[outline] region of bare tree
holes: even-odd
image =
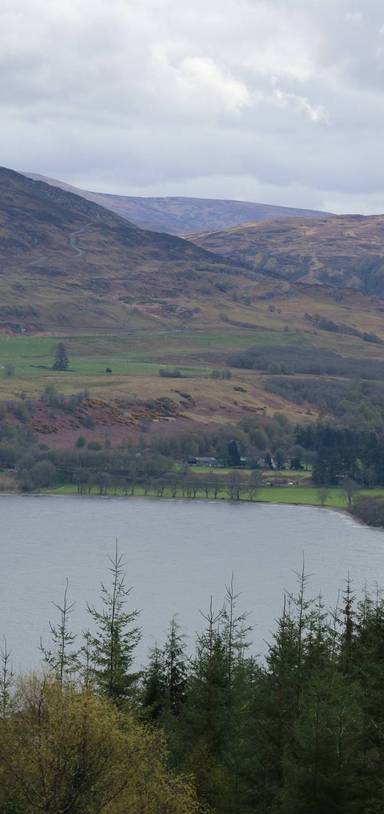
[[[319,485],[318,490],[317,488],[317,493],[320,503],[321,506],[324,506],[327,500],[328,494],[329,494],[329,490],[327,486],[325,485]]]
[[[233,472],[228,476],[227,481],[227,491],[229,499],[235,501],[240,501],[241,481],[240,477],[237,472]]]
[[[351,508],[355,494],[359,491],[359,486],[352,478],[346,477],[343,482],[343,490],[345,494],[347,502],[348,508]]]
[[[261,485],[261,477],[259,471],[253,469],[249,476],[248,487],[247,491],[248,491],[249,500],[252,501],[254,500],[259,489]]]

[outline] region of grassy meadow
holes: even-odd
[[[259,489],[252,500],[245,494],[240,495],[240,502],[247,502],[310,506],[321,507],[343,510],[348,508],[347,501],[344,491],[339,487],[332,487],[328,489],[324,502],[321,501],[319,490],[313,486],[300,486],[282,487],[263,486]],[[205,489],[198,489],[195,498],[185,498],[179,489],[176,493],[170,488],[165,488],[161,499],[214,499],[213,490],[208,490],[208,497]],[[59,495],[75,495],[79,493],[74,485],[64,485],[44,492],[44,494]],[[128,497],[159,497],[157,491],[149,488],[145,491],[143,487],[136,485],[129,493]],[[357,494],[371,496],[384,496],[384,488],[377,488],[373,489],[363,489]],[[114,489],[109,492],[109,497],[127,497],[126,492],[118,489]],[[217,494],[216,500],[229,500],[227,489],[220,489]],[[93,487],[85,494],[96,496],[100,495],[98,487]]]
[[[226,368],[231,355],[251,347],[268,348],[291,347],[333,350],[346,357],[382,359],[382,347],[353,336],[312,329],[305,320],[305,312],[318,311],[333,319],[348,322],[353,303],[356,325],[379,332],[378,318],[382,319],[373,304],[360,303],[361,295],[348,293],[340,303],[328,293],[320,292],[315,299],[310,286],[306,291],[294,296],[274,293],[273,303],[258,292],[259,299],[248,305],[236,300],[221,302],[222,311],[218,312],[218,303],[208,298],[195,322],[147,324],[128,330],[100,327],[66,334],[22,335],[0,335],[0,400],[12,400],[20,397],[37,398],[47,386],[55,386],[58,391],[67,395],[87,389],[92,396],[109,400],[114,397],[134,399],[175,398],[175,391],[186,391],[195,403],[188,415],[198,422],[236,422],[250,414],[264,409],[267,415],[283,411],[293,422],[301,422],[316,419],[318,411],[309,404],[298,404],[289,400],[289,395],[267,392],[264,387],[265,373],[232,367],[230,381],[211,379],[212,370]],[[52,370],[55,347],[60,340],[65,343],[71,367],[65,372]],[[180,369],[182,379],[160,377],[160,369]],[[12,366],[12,376],[7,376],[7,366]]]
[[[47,386],[53,386],[60,392],[67,395],[87,389],[92,396],[108,400],[114,397],[134,399],[175,398],[175,391],[187,391],[194,401],[193,416],[198,422],[238,420],[249,411],[265,408],[269,414],[281,410],[299,421],[305,411],[278,397],[272,397],[263,391],[263,376],[255,372],[231,368],[232,380],[210,379],[213,369],[223,370],[231,353],[256,344],[266,346],[297,341],[297,335],[284,332],[252,330],[223,326],[209,330],[146,330],[123,334],[93,334],[58,336],[0,336],[0,400],[12,400],[20,397],[37,398]],[[65,372],[52,370],[55,349],[59,341],[64,343],[69,357],[69,369]],[[160,370],[180,369],[181,379],[160,376]],[[7,376],[7,366],[12,366],[12,376]]]

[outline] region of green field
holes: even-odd
[[[188,392],[192,400],[192,409],[201,421],[200,410],[206,422],[213,418],[219,422],[233,419],[233,409],[241,418],[243,409],[260,409],[269,397],[264,394],[262,379],[258,374],[232,369],[233,382],[221,379],[210,379],[213,369],[225,369],[231,353],[255,344],[268,345],[298,341],[297,334],[285,332],[243,329],[226,326],[209,330],[187,329],[155,330],[138,330],[125,333],[75,334],[58,336],[0,336],[0,400],[13,400],[26,397],[38,399],[47,386],[54,386],[59,393],[67,395],[87,390],[92,396],[108,400],[118,397],[146,400],[163,397],[175,399],[174,390],[183,389],[183,380],[188,380]],[[65,371],[52,370],[55,350],[59,341],[64,343],[69,360],[69,368]],[[160,370],[180,370],[180,377],[161,377]],[[241,387],[237,393],[233,392],[236,384]]]
[[[81,377],[93,376],[105,376],[108,385],[107,367],[117,376],[158,376],[160,369],[178,367],[184,377],[208,377],[212,369],[204,364],[199,365],[167,363],[167,359],[154,361],[156,342],[160,339],[155,335],[153,339],[152,350],[137,346],[137,339],[109,337],[64,337],[60,339],[66,346],[70,364],[69,369],[65,372],[52,370],[53,358],[58,339],[54,337],[0,337],[0,371],[3,370],[3,378],[6,378],[5,366],[9,364],[15,366],[11,381],[34,379],[58,378],[68,380]]]
[[[14,401],[20,398],[39,399],[47,386],[54,386],[58,392],[66,396],[86,390],[92,396],[109,402],[118,399],[147,402],[160,398],[169,398],[176,402],[180,401],[184,388],[181,379],[188,379],[187,393],[190,398],[188,409],[183,405],[183,416],[197,423],[235,424],[254,414],[270,416],[281,411],[294,424],[316,420],[319,409],[315,398],[313,404],[295,398],[289,390],[268,388],[268,371],[231,367],[231,378],[210,378],[213,371],[226,369],[231,363],[231,355],[253,346],[272,347],[302,345],[334,348],[335,338],[324,332],[320,335],[301,330],[292,331],[279,316],[280,327],[273,330],[260,326],[253,329],[246,323],[216,323],[205,330],[188,323],[183,328],[141,328],[113,333],[89,331],[83,334],[24,336],[0,335],[0,400]],[[352,354],[352,347],[376,356],[381,350],[354,337],[339,335],[338,348]],[[65,372],[52,370],[55,349],[59,341],[64,343],[69,359],[69,369]],[[160,377],[160,370],[180,370],[180,377]],[[288,476],[295,480],[302,476],[296,473]],[[260,306],[267,313],[267,304]]]
[[[245,330],[242,331],[228,328],[219,331],[189,331],[185,330],[153,331],[148,330],[122,334],[93,334],[57,336],[16,336],[0,335],[0,358],[8,358],[13,360],[18,358],[45,357],[52,355],[54,347],[60,340],[67,345],[70,352],[76,355],[115,355],[132,351],[135,356],[148,354],[161,345],[161,351],[189,352],[191,348],[209,348],[226,347],[230,350],[237,348],[248,347],[250,343],[265,345],[281,344],[281,333]],[[291,343],[294,337],[284,333],[287,343]]]
[[[273,480],[281,478],[289,479],[295,481],[302,480],[311,476],[310,470],[293,471],[288,469],[284,470],[269,470],[263,469],[263,476],[265,480]],[[194,465],[192,467],[193,473],[200,474],[204,474],[227,475],[234,472],[237,472],[241,475],[249,476],[253,470],[252,469],[242,468],[240,470],[236,470],[226,467],[214,467]]]

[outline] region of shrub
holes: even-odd
[[[76,448],[82,448],[85,446],[86,442],[84,436],[79,436],[77,439],[75,444]]]

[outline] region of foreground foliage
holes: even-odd
[[[109,814],[124,812],[156,814],[167,811],[173,814],[193,814],[199,810],[194,792],[189,782],[173,774],[167,769],[165,744],[160,732],[139,723],[128,713],[122,715],[111,702],[101,698],[87,690],[61,686],[57,683],[32,677],[20,683],[10,708],[0,723],[0,809],[5,814],[30,814],[41,811],[45,814],[81,814],[105,811]]]
[[[303,569],[298,576],[297,594],[285,596],[282,612],[263,661],[250,652],[251,629],[231,580],[221,609],[208,606],[192,657],[187,653],[184,637],[174,617],[163,646],[156,645],[142,674],[135,671],[134,650],[139,639],[138,612],[130,608],[130,591],[126,586],[122,559],[117,549],[110,567],[112,585],[101,588],[100,609],[89,608],[93,629],[78,649],[69,624],[72,607],[66,586],[63,603],[56,605],[60,620],[51,626],[51,648],[43,648],[45,674],[13,681],[8,650],[4,646],[0,679],[0,810],[6,814],[191,814],[204,812],[232,814],[382,814],[384,807],[384,601],[379,591],[357,600],[348,579],[336,610],[327,612],[321,598],[307,599],[307,578]]]

